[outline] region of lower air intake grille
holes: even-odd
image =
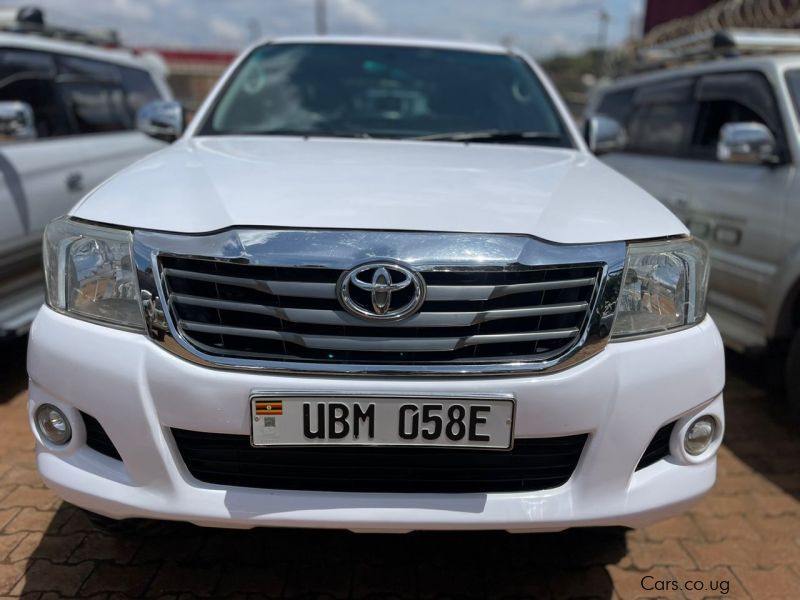
[[[517,439],[511,451],[496,451],[471,449],[328,447],[322,448],[252,447],[248,436],[205,433],[172,429],[178,449],[190,473],[199,481],[214,484],[269,489],[352,492],[437,493],[466,493],[534,491],[559,487],[568,481],[576,467],[587,438],[586,434],[555,438]]]
[[[672,422],[660,428],[656,433],[654,437],[646,449],[636,469],[637,471],[649,466],[668,456],[670,453],[669,445],[672,432],[676,422]]]
[[[85,413],[81,412],[82,419],[83,419],[86,432],[86,442],[88,447],[104,455],[117,460],[121,460],[121,457],[114,445],[100,423],[93,417]]]

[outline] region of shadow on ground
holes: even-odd
[[[23,593],[52,589],[53,563],[73,564],[74,592],[87,596],[112,590],[131,596],[159,596],[176,593],[216,597],[253,595],[274,598],[439,598],[533,597],[538,598],[612,598],[613,586],[604,566],[616,563],[627,554],[625,529],[613,528],[530,535],[495,532],[424,532],[390,535],[292,529],[222,530],[201,528],[186,524],[158,523],[156,531],[110,535],[94,527],[83,510],[64,504],[57,512],[42,542],[33,554]],[[85,574],[74,572],[82,563],[87,565]]]
[[[761,357],[751,358],[728,352],[726,356],[728,382],[726,386],[726,395],[735,397],[726,402],[726,430],[724,443],[736,456],[754,470],[787,493],[800,501],[800,425],[792,420],[785,399],[785,391],[780,382],[780,371],[774,362],[780,358]]]
[[[0,404],[7,402],[27,387],[26,354],[28,336],[25,337],[13,340],[0,341]]]

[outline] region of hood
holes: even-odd
[[[559,243],[587,243],[651,238],[687,233],[682,224],[662,205],[637,186],[587,154],[578,151],[517,145],[351,139],[267,137],[200,137],[186,139],[131,166],[100,186],[73,210],[71,215],[92,221],[135,228],[190,233],[208,232],[236,226],[473,232],[526,234]]]

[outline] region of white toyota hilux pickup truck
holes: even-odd
[[[144,130],[175,143],[114,176],[47,228],[44,253],[49,297],[32,327],[29,352],[30,416],[42,478],[65,499],[107,519],[156,518],[227,527],[292,526],[377,531],[444,529],[556,530],[587,525],[636,525],[674,514],[712,488],[723,429],[724,358],[720,335],[706,313],[707,251],[661,203],[593,157],[546,78],[528,57],[505,48],[470,44],[334,37],[280,39],[251,47],[231,68],[184,132],[179,106],[163,102],[143,108],[138,121]]]

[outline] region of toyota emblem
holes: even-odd
[[[337,292],[340,303],[350,313],[361,318],[379,320],[399,320],[416,313],[425,299],[425,283],[421,276],[414,270],[396,263],[384,262],[373,262],[356,267],[344,273],[339,279]]]

